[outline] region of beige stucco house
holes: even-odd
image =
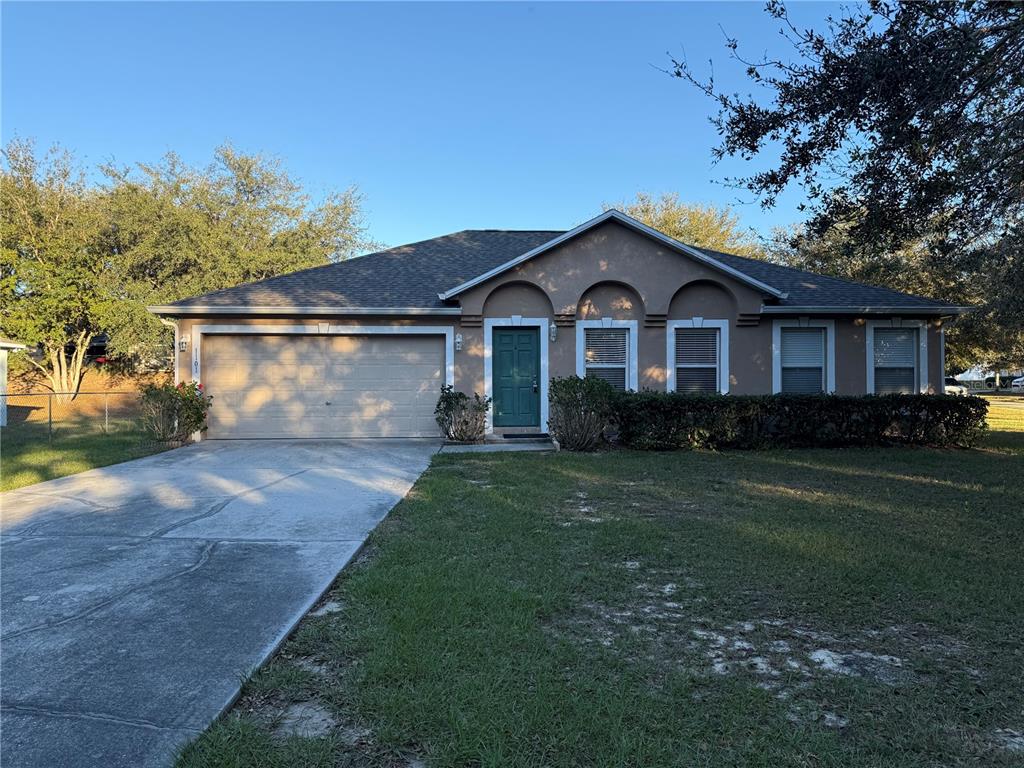
[[[624,389],[748,394],[819,392],[853,395],[901,391],[942,392],[944,365],[943,324],[966,308],[682,244],[617,211],[609,211],[570,231],[468,230],[149,309],[175,323],[176,378],[200,380],[213,399],[208,438],[293,437],[435,436],[434,407],[442,383],[495,398],[487,429],[497,434],[544,432],[547,426],[548,381],[554,376],[599,376]]]

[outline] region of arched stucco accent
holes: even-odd
[[[727,285],[711,280],[702,279],[689,282],[680,288],[674,295],[669,305],[668,319],[685,319],[696,317],[734,319],[737,314],[737,297]]]
[[[643,320],[645,315],[644,301],[635,289],[624,283],[612,281],[604,281],[593,285],[582,293],[578,301],[576,315],[578,319],[592,320],[609,318],[617,320]]]
[[[522,281],[499,284],[485,299],[483,313],[485,317],[509,317],[515,315],[526,317],[553,317],[553,309],[551,301],[545,291],[534,283]]]

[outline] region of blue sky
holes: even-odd
[[[748,92],[741,66],[727,59],[722,30],[739,39],[748,56],[788,52],[761,3],[551,4],[108,3],[2,3],[2,138],[33,137],[42,147],[59,141],[86,163],[152,161],[171,149],[191,163],[205,164],[219,143],[275,155],[314,197],[355,184],[363,194],[371,236],[392,246],[465,228],[568,228],[598,213],[602,203],[632,198],[638,191],[675,191],[686,200],[735,203],[744,223],[761,231],[799,219],[800,189],[791,190],[771,212],[715,181],[750,169],[735,161],[713,166],[710,151],[717,138],[707,119],[714,105],[692,87],[658,70],[669,66],[669,54],[684,55],[702,72],[713,57],[718,86]],[[817,24],[833,6],[806,3],[792,8],[798,21]]]

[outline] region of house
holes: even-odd
[[[7,426],[7,371],[8,355],[9,351],[25,350],[25,345],[0,337],[0,427]]]
[[[487,431],[499,434],[544,432],[547,426],[548,382],[553,376],[599,376],[621,389],[752,394],[782,392],[851,394],[943,391],[944,324],[967,308],[683,244],[613,209],[567,232],[468,230],[149,309],[176,324],[177,378],[200,380],[212,398],[209,438],[268,437],[436,436],[433,411],[442,383],[494,397]]]

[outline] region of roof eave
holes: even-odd
[[[817,305],[773,305],[761,307],[761,314],[847,314],[851,315],[870,314],[911,315],[916,314],[939,315],[959,315],[967,313],[977,308],[970,306],[952,306],[946,305],[924,306],[864,305],[843,305],[839,306]]]
[[[175,317],[206,315],[252,315],[257,316],[280,315],[388,315],[400,316],[461,315],[461,308],[455,307],[430,308],[426,307],[350,307],[325,305],[321,306],[297,306],[191,305],[187,306],[165,305],[147,306],[148,311],[156,315]]]
[[[786,293],[774,287],[762,282],[662,233],[615,209],[611,209],[596,217],[521,255],[438,295],[441,300],[449,300],[457,295],[549,250],[606,221],[612,220],[649,236],[665,245],[683,253],[754,288],[778,299],[786,299]]]

